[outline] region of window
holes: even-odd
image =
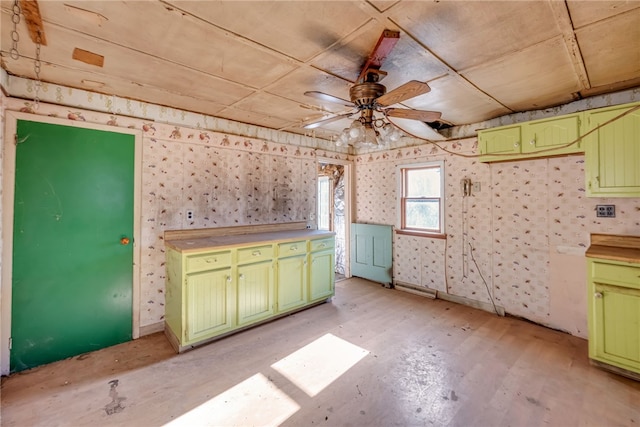
[[[400,198],[400,231],[407,232],[437,234],[443,234],[444,227],[443,202],[442,198],[443,190],[443,162],[399,166],[400,186],[399,190]]]

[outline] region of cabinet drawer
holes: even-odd
[[[282,243],[278,244],[278,257],[284,257],[304,254],[307,252],[306,245],[306,241],[298,241],[296,242],[292,242]]]
[[[598,262],[593,262],[592,267],[592,273],[593,281],[597,283],[608,283],[638,289],[640,289],[640,266],[638,267],[620,265]]]
[[[228,266],[231,264],[231,251],[222,251],[224,252],[204,253],[206,254],[190,255],[186,257],[186,272],[193,272],[216,269]]]
[[[269,260],[273,258],[273,245],[263,245],[254,247],[242,248],[238,249],[237,254],[238,260],[238,264],[244,264],[262,261]]]
[[[311,243],[311,251],[315,251],[332,248],[334,247],[334,238],[326,238],[324,239],[320,239],[312,240]]]

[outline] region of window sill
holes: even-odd
[[[444,239],[448,238],[446,234],[438,233],[423,232],[411,230],[405,230],[397,229],[395,230],[396,234],[405,235],[415,236],[420,237],[425,237],[437,239]]]

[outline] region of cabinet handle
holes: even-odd
[[[243,280],[244,278],[244,274],[240,274],[239,277],[240,280]]]
[[[519,142],[516,141],[514,144],[515,149],[516,148],[520,145]]]
[[[594,295],[594,297],[599,299],[603,297],[603,294],[600,292],[595,292]]]
[[[298,247],[297,249],[297,246],[293,246],[289,249],[292,251],[297,251]]]
[[[208,258],[204,260],[207,262],[205,263],[215,263],[217,262],[217,258],[212,258],[214,259]]]
[[[252,252],[252,256],[259,256],[261,255],[261,251],[257,250]]]
[[[531,139],[530,141],[530,145],[535,145],[535,139]]]
[[[318,247],[322,248],[326,247],[326,243],[323,243]]]
[[[227,282],[231,282],[232,280],[231,276],[227,276]]]

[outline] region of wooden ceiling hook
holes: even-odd
[[[47,45],[42,19],[41,17],[37,0],[20,0],[20,5],[29,33],[31,39],[35,44]]]

